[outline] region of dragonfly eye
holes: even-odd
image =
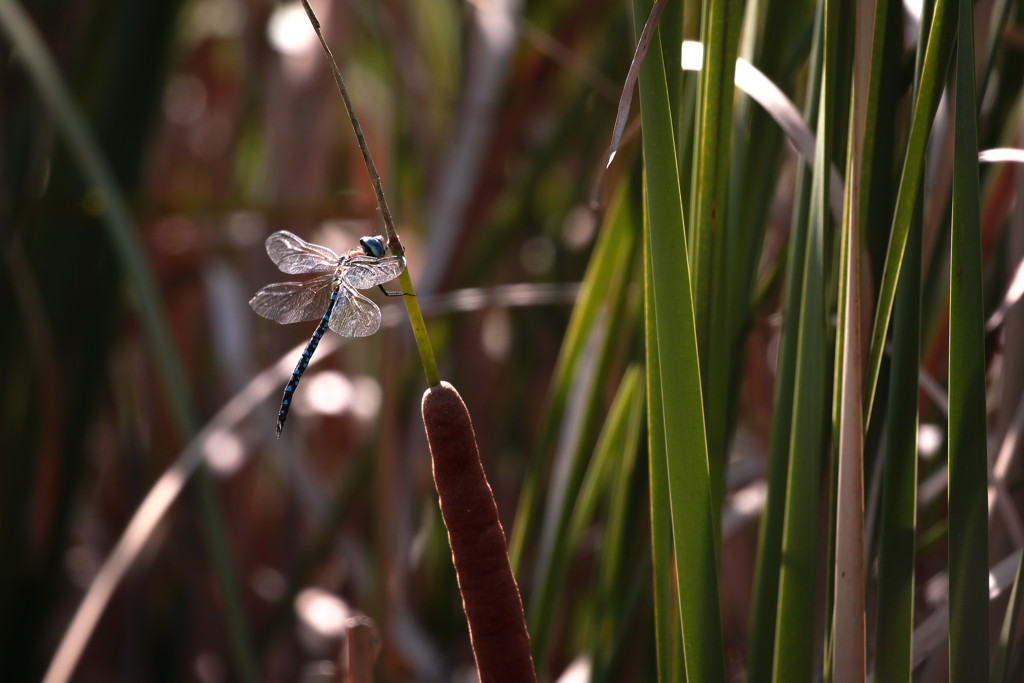
[[[359,241],[360,246],[366,255],[378,258],[383,257],[385,250],[385,244],[381,236],[364,236]]]

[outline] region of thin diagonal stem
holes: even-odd
[[[323,36],[320,24],[307,0],[302,0],[303,6],[326,55],[342,97],[368,171],[385,226],[389,248],[395,256],[402,256],[404,251],[394,226],[394,222],[385,198],[379,176],[373,161],[360,124],[350,97],[337,64]]]
[[[302,4],[325,53],[342,97],[370,178],[384,223],[388,247],[395,256],[404,256],[404,248],[395,229],[394,222],[382,188],[381,182],[352,102],[337,64],[323,36],[320,24],[307,0],[302,0]],[[434,355],[415,293],[411,278],[406,268],[399,278],[406,306],[428,384],[432,386],[439,386],[440,380]]]

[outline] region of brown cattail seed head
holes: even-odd
[[[422,403],[422,413],[432,459],[434,480],[438,491],[443,519],[446,526],[481,683],[530,683],[536,680],[520,595],[509,564],[505,539],[491,489],[484,474],[469,413],[457,391],[447,382],[426,390]]]

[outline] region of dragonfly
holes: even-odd
[[[277,423],[277,436],[280,437],[297,386],[327,328],[344,337],[366,337],[374,334],[381,325],[381,313],[377,305],[358,291],[378,287],[387,296],[403,296],[403,292],[388,292],[382,285],[396,278],[407,268],[404,256],[385,256],[386,246],[382,236],[364,236],[359,241],[359,248],[350,250],[339,256],[329,248],[307,242],[288,231],[277,231],[268,237],[266,244],[267,253],[282,272],[289,274],[319,274],[308,281],[275,283],[262,288],[249,302],[254,311],[265,318],[281,324],[321,320],[305,348],[284,391]]]

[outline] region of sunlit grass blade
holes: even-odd
[[[835,0],[825,0],[822,75],[816,139],[816,153],[806,250],[803,265],[802,291],[799,312],[793,419],[787,482],[773,669],[773,680],[777,683],[813,680],[815,591],[810,588],[816,584],[819,491],[822,451],[823,406],[826,402],[825,385],[827,339],[826,317],[825,231],[828,227],[829,161],[832,157],[831,142],[836,89],[843,86],[836,84],[840,4]]]
[[[949,489],[949,570],[950,682],[957,683],[975,682],[988,665],[988,576],[986,383],[980,213],[972,3],[968,0],[960,0],[956,72],[955,131],[951,249],[949,360],[949,429],[948,433]]]
[[[908,239],[896,293],[882,492],[878,569],[877,607],[875,633],[875,680],[879,683],[910,683],[912,676],[912,657],[914,618],[914,575],[917,508],[917,457],[921,318],[923,195],[919,193],[908,231]],[[917,48],[913,92],[917,91],[925,54],[923,40]],[[931,23],[932,2],[924,2],[922,9],[920,32],[925,36]]]
[[[36,28],[16,0],[0,0],[0,29],[11,43],[43,100],[51,111],[86,182],[97,189],[102,200],[101,220],[138,305],[138,314],[149,349],[179,437],[183,443],[188,443],[199,430],[198,419],[165,316],[160,294],[117,181],[88,125]],[[237,674],[243,681],[255,681],[258,676],[255,656],[248,631],[237,573],[227,542],[227,533],[212,480],[203,474],[197,480],[200,514],[207,537],[213,568],[221,590],[229,638]],[[80,649],[68,657],[51,663],[48,681],[66,680],[71,674],[81,653]]]
[[[660,683],[672,682],[674,634],[673,623],[679,624],[673,610],[671,573],[673,562],[671,515],[668,482],[658,343],[657,321],[653,298],[653,269],[647,213],[646,180],[644,186],[644,306],[645,326],[649,489],[655,630],[658,679]]]
[[[729,370],[732,353],[730,322],[731,314],[727,299],[729,251],[731,245],[726,236],[729,170],[731,150],[735,66],[744,3],[740,0],[704,0],[702,12],[703,63],[699,76],[691,200],[691,245],[690,261],[696,331],[700,361],[714,525],[718,539],[719,515],[724,489],[728,419]]]
[[[536,498],[540,494],[541,480],[560,427],[573,374],[599,310],[606,300],[617,260],[623,247],[630,238],[630,227],[623,217],[627,198],[624,183],[616,192],[608,209],[604,223],[588,265],[580,295],[574,308],[555,366],[542,422],[526,472],[521,490],[515,518],[509,537],[509,557],[513,572],[518,574],[527,538],[530,533],[536,513]]]
[[[779,343],[767,477],[768,491],[760,526],[751,621],[748,639],[747,683],[767,683],[772,677],[778,597],[778,583],[782,560],[782,541],[794,401],[795,378],[799,338],[799,313],[804,289],[803,280],[809,220],[812,174],[806,164],[800,164],[797,170],[793,220],[787,261],[783,300],[783,317]],[[815,19],[805,111],[807,120],[816,120],[820,100],[819,93],[821,77],[824,6],[819,3]]]
[[[928,139],[944,85],[946,74],[956,37],[956,0],[937,0],[927,42],[927,46],[918,89],[892,226],[880,290],[878,294],[864,385],[864,420],[870,418],[896,286],[910,223],[920,188]]]
[[[718,587],[714,515],[709,477],[699,365],[685,233],[679,187],[674,134],[659,36],[657,32],[639,78],[651,253],[654,312],[657,322],[658,344],[665,445],[681,619],[687,680],[713,683],[725,681],[725,669]],[[633,0],[634,18],[646,17],[650,4],[644,0]]]

